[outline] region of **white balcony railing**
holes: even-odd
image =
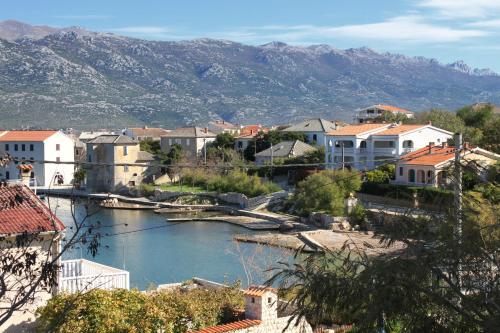
[[[93,289],[113,289],[118,288],[129,289],[129,272],[83,259],[79,259],[75,260],[66,260],[61,262],[61,269],[58,288],[58,292],[72,293],[86,291]]]
[[[383,154],[395,155],[396,153],[396,149],[394,148],[374,148],[373,151],[374,153]]]

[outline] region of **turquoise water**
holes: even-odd
[[[291,255],[288,251],[254,244],[236,243],[232,239],[235,234],[250,234],[256,232],[226,223],[206,222],[169,223],[165,216],[149,211],[141,211],[102,209],[91,203],[81,202],[75,206],[75,216],[79,222],[90,211],[93,215],[85,221],[93,225],[100,221],[101,227],[94,229],[101,234],[101,243],[97,256],[92,257],[85,246],[78,247],[65,254],[66,259],[83,258],[118,268],[124,268],[130,272],[130,286],[143,290],[153,285],[184,281],[194,276],[220,282],[230,282],[240,279],[244,285],[250,283],[261,283],[271,275],[262,271],[275,266],[277,261],[287,258]],[[74,224],[69,200],[51,198],[48,203],[68,228],[67,234],[71,233],[70,227]]]

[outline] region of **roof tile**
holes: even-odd
[[[368,123],[366,124],[359,124],[346,126],[341,128],[334,131],[329,132],[328,135],[333,136],[339,136],[358,135],[375,130],[379,129],[383,129],[389,127],[390,125],[391,124],[381,123]]]
[[[190,333],[221,333],[235,331],[235,330],[239,330],[259,325],[262,322],[259,320],[251,320],[247,319],[245,320],[239,321],[228,324],[215,326],[210,327],[199,330],[187,332]]]
[[[0,141],[3,142],[13,141],[28,142],[43,142],[51,136],[58,132],[54,130],[43,130],[31,131],[16,130],[12,131],[8,131],[4,134],[0,136]]]
[[[4,235],[15,234],[19,234],[24,232],[33,233],[41,232],[60,231],[64,230],[65,226],[28,187],[21,185],[0,185],[0,234]]]

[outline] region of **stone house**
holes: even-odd
[[[390,183],[404,185],[415,186],[448,187],[451,183],[452,178],[450,174],[453,170],[456,148],[443,143],[440,145],[431,144],[418,150],[403,156],[396,162],[396,172],[395,179]],[[476,170],[479,176],[484,179],[487,173],[488,167],[496,163],[500,160],[500,155],[485,150],[480,148],[473,148],[466,144],[461,154],[462,164],[469,165]]]
[[[294,157],[301,156],[309,152],[316,150],[316,148],[301,141],[296,140],[294,141],[284,141],[277,144],[267,149],[255,154],[255,163],[258,165],[270,164],[273,160],[280,159],[284,159]]]
[[[89,190],[99,192],[116,192],[137,186],[152,175],[153,170],[154,158],[149,152],[140,151],[140,143],[124,135],[101,135],[87,143],[87,164],[85,167],[87,171],[86,182]]]
[[[278,306],[279,301],[276,290],[272,288],[260,286],[252,286],[244,291],[245,301],[245,305],[244,320],[222,325],[210,327],[195,331],[189,333],[222,333],[226,332],[241,333],[312,333],[312,327],[303,319],[297,323],[293,322],[289,324],[291,318],[289,315],[280,313]]]
[[[292,132],[301,133],[305,135],[305,143],[323,145],[325,141],[325,134],[334,131],[339,127],[337,123],[327,120],[319,118],[314,119],[309,119],[293,125],[284,129],[283,128],[283,132]]]
[[[209,143],[214,142],[216,138],[216,134],[208,130],[208,128],[190,127],[186,128],[178,128],[166,134],[161,136],[161,150],[167,153],[169,152],[174,144],[180,145],[186,158],[194,160],[202,156]]]
[[[0,180],[5,180],[7,181],[20,179],[18,165],[21,164],[30,164],[34,166],[30,176],[30,186],[40,186],[45,187],[61,185],[72,185],[75,166],[75,143],[69,136],[60,131],[50,130],[38,130],[34,131],[28,130],[5,131],[0,137],[0,155],[9,154],[14,160],[12,163],[0,168]]]

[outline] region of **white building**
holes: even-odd
[[[185,156],[187,158],[192,160],[202,156],[209,143],[215,141],[217,135],[206,128],[192,127],[186,128],[178,128],[173,130],[166,134],[161,136],[161,150],[167,153],[169,152],[174,144],[180,145]]]
[[[380,104],[376,104],[368,107],[356,110],[354,117],[354,123],[366,123],[373,122],[379,120],[383,116],[384,112],[388,112],[394,114],[394,115],[401,114],[405,115],[408,118],[414,118],[414,113],[408,110],[401,108],[389,105]]]
[[[71,163],[75,162],[75,145],[73,140],[61,131],[47,130],[41,131],[8,131],[0,136],[0,155],[7,153],[15,160],[4,167],[0,167],[0,179],[7,180],[11,180],[20,179],[18,165],[21,164],[29,164],[33,165],[33,169],[31,173],[32,185],[49,187],[47,186],[52,186],[72,184],[75,165]],[[67,164],[61,164],[58,162],[71,162]]]
[[[381,164],[394,160],[398,157],[430,144],[428,143],[440,144],[452,138],[453,133],[435,127],[430,124],[426,125],[415,125],[381,124],[370,123],[347,126],[327,134],[327,140],[325,149],[326,159],[328,168],[334,169],[342,167],[342,163],[346,166],[361,170],[370,170]]]

